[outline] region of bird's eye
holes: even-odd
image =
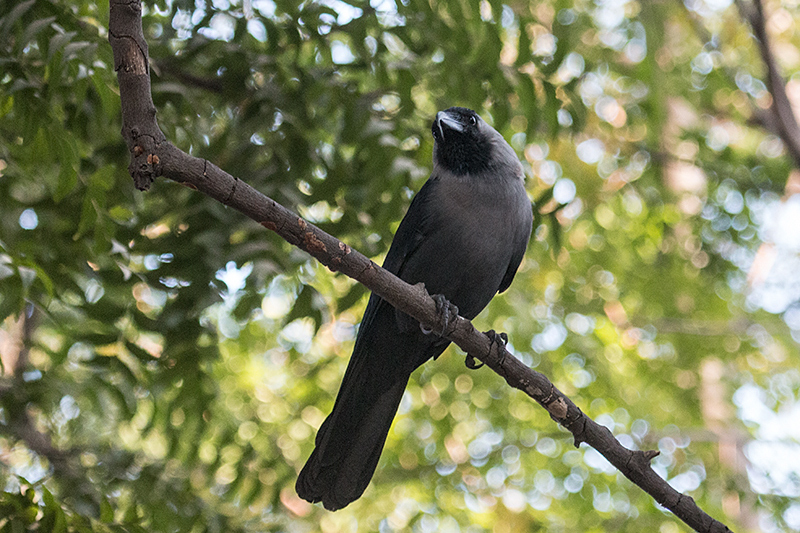
[[[470,115],[469,121],[470,125],[474,126],[477,124],[477,120],[475,116],[473,114],[471,117]]]

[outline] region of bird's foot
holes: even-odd
[[[508,344],[508,335],[504,332],[498,333],[493,330],[491,330],[484,332],[490,339],[490,353],[496,343],[502,344],[503,348]],[[482,362],[478,364],[474,356],[468,353],[465,360],[465,365],[470,369],[474,370],[482,367],[485,363]],[[502,367],[503,360],[502,358],[499,363]],[[504,349],[502,353],[505,353]]]
[[[458,315],[458,307],[450,302],[441,294],[436,294],[431,296],[434,300],[439,317],[439,321],[442,325],[441,332],[437,335],[444,337],[447,331],[451,321],[455,319]],[[421,324],[420,327],[423,333],[427,335],[432,332],[433,328],[425,326]]]
[[[506,352],[505,348],[509,341],[507,333],[503,332],[498,333],[493,330],[490,330],[484,333],[491,338],[490,347],[490,353],[497,345],[497,348],[500,352],[500,357],[498,363],[499,366],[502,366],[504,362]]]
[[[467,353],[465,360],[465,364],[468,368],[472,370],[476,370],[482,367],[485,363],[477,361],[475,357],[471,353]]]
[[[507,333],[503,332],[498,333],[493,330],[490,330],[483,333],[488,336],[491,341],[491,345],[497,343],[501,343],[505,348],[509,341]]]

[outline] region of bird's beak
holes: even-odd
[[[459,132],[463,132],[463,125],[456,119],[445,111],[439,111],[436,116],[436,124],[439,130],[442,140],[445,137],[444,132],[445,127],[449,129],[454,130]]]

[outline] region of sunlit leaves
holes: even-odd
[[[416,1],[361,4],[252,1],[146,4],[144,14],[159,123],[171,142],[224,168],[380,262],[405,207],[430,172],[430,119],[437,110],[454,104],[474,107],[509,139],[524,163],[538,227],[511,290],[496,299],[475,325],[509,332],[512,350],[526,363],[545,372],[586,411],[632,448],[661,450],[655,470],[735,529],[744,513],[767,510],[776,524],[796,524],[787,497],[765,482],[768,464],[754,459],[759,503],[750,510],[750,480],[724,455],[726,434],[780,422],[780,408],[796,399],[798,381],[792,372],[799,322],[791,268],[795,241],[776,221],[796,216],[795,200],[782,198],[791,167],[780,142],[750,121],[769,102],[757,53],[735,10],[720,3],[510,2]],[[413,376],[374,481],[363,498],[335,516],[300,501],[291,487],[340,384],[365,301],[364,287],[320,267],[254,222],[177,184],[158,182],[146,196],[134,192],[126,175],[129,155],[120,135],[119,98],[106,31],[107,3],[29,1],[0,7],[0,317],[27,313],[29,362],[20,388],[3,368],[0,428],[23,408],[60,448],[80,449],[79,463],[98,491],[86,501],[10,434],[1,443],[11,453],[0,503],[0,528],[19,528],[38,520],[40,529],[257,531],[314,528],[335,530],[680,531],[678,524],[588,448],[576,448],[540,409],[487,370],[467,371],[457,350],[451,350]],[[792,11],[777,5],[773,25],[789,76],[797,66],[791,32]],[[776,249],[789,276],[770,277]]]

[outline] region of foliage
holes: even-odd
[[[539,225],[514,286],[476,320],[480,327],[507,331],[518,357],[545,373],[587,413],[609,427],[630,447],[658,448],[657,471],[734,530],[799,528],[797,466],[764,471],[756,448],[775,435],[761,426],[795,405],[800,378],[796,368],[800,307],[790,279],[750,269],[764,244],[777,250],[776,270],[795,264],[797,250],[768,228],[774,212],[789,209],[798,196],[780,201],[793,167],[780,142],[751,119],[770,103],[757,50],[736,9],[719,3],[422,1],[382,2],[198,1],[148,2],[144,14],[159,122],[170,141],[230,172],[379,261],[411,197],[428,176],[432,143],[427,127],[436,110],[458,104],[478,109],[520,151]],[[0,311],[5,339],[22,340],[27,349],[4,348],[0,393],[1,531],[17,531],[32,524],[51,531],[484,531],[680,531],[683,526],[585,446],[578,449],[538,408],[486,370],[469,372],[453,349],[413,377],[373,483],[362,499],[335,515],[297,499],[292,486],[339,385],[365,299],[362,287],[323,269],[257,224],[175,183],[160,182],[147,195],[134,191],[127,174],[128,154],[120,134],[119,101],[107,33],[108,2],[0,0]],[[788,76],[800,67],[791,11],[772,1],[770,26]]]

